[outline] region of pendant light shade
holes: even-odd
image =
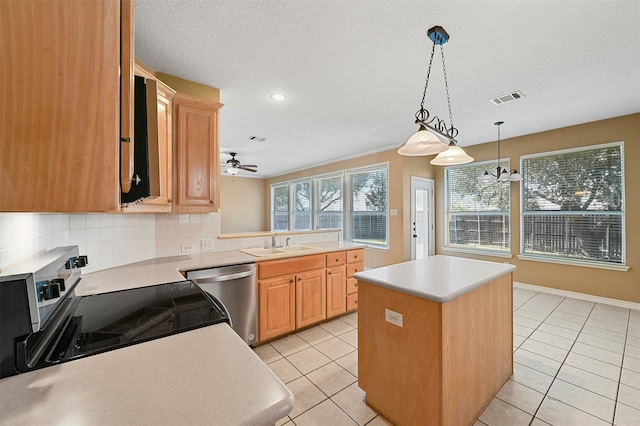
[[[435,158],[429,162],[433,165],[444,166],[466,164],[472,162],[474,159],[470,156],[461,148],[457,146],[451,142],[447,150],[438,154]]]
[[[412,135],[402,147],[398,149],[398,153],[405,156],[420,156],[437,154],[447,150],[448,149],[448,145],[442,141],[436,134],[427,130],[424,126],[420,126],[419,131]]]

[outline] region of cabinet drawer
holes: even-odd
[[[342,265],[346,263],[346,252],[332,252],[334,253],[330,253],[326,254],[326,267],[329,268],[329,267]]]
[[[346,289],[346,293],[349,294],[357,293],[358,285],[357,279],[353,278],[348,278],[347,280]]]
[[[351,250],[347,252],[347,263],[351,263],[360,262],[364,261],[364,249],[359,249],[355,250]]]
[[[346,296],[347,311],[349,311],[354,310],[358,308],[358,295],[359,294],[355,293],[354,294],[350,294]]]
[[[347,274],[347,278],[351,278],[356,272],[360,272],[364,270],[364,263],[362,260],[361,262],[355,263],[348,263],[346,268]]]
[[[291,274],[295,274],[306,271],[321,269],[325,269],[325,254],[319,254],[315,255],[305,256],[300,257],[272,260],[257,263],[258,273],[258,279],[262,279]]]

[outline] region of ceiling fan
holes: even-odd
[[[240,161],[234,157],[238,154],[234,152],[230,152],[231,157],[232,158],[226,161],[226,173],[231,175],[235,175],[241,170],[252,172],[257,172],[257,165],[241,165]]]

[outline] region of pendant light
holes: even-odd
[[[521,181],[521,176],[515,168],[511,173],[505,168],[500,168],[500,144],[501,140],[500,135],[500,126],[505,123],[503,121],[499,121],[494,123],[498,128],[498,165],[496,168],[496,174],[492,173],[487,170],[478,179],[479,182],[484,183],[493,183],[497,182],[501,183],[505,183],[513,181]]]
[[[428,30],[427,34],[433,43],[420,108],[415,115],[415,123],[419,125],[418,131],[408,139],[406,143],[396,151],[401,155],[408,156],[421,156],[437,154],[448,152],[447,159],[434,159],[431,164],[444,165],[464,164],[474,160],[458,147],[455,139],[458,134],[458,130],[453,125],[452,113],[445,62],[443,44],[449,40],[449,34],[441,26],[434,26]],[[449,128],[445,122],[436,116],[431,117],[429,112],[424,106],[436,45],[440,46],[450,123]],[[441,160],[446,162],[440,164]]]

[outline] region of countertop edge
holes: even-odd
[[[445,303],[455,299],[483,285],[516,269],[516,265],[439,255],[417,261],[410,261],[384,267],[357,272],[354,276],[358,280],[408,294],[439,303]],[[451,283],[442,284],[442,271],[433,269],[443,266],[437,263],[446,258],[446,262],[458,263],[467,267],[477,265],[490,266],[495,270],[491,271],[483,270],[481,273],[466,277],[464,283],[456,283],[452,289]],[[433,278],[438,282],[434,286],[427,282],[422,289],[406,284],[412,277],[416,279],[416,275],[422,279],[429,275],[441,275]],[[473,275],[468,271],[468,275]]]
[[[358,280],[405,293],[436,302],[441,303],[445,303],[455,299],[460,296],[491,281],[516,269],[514,266],[508,270],[497,273],[491,276],[485,277],[470,284],[464,288],[451,292],[445,295],[438,295],[421,291],[411,288],[409,288],[391,283],[371,277],[364,276],[366,271],[356,273],[354,276]]]

